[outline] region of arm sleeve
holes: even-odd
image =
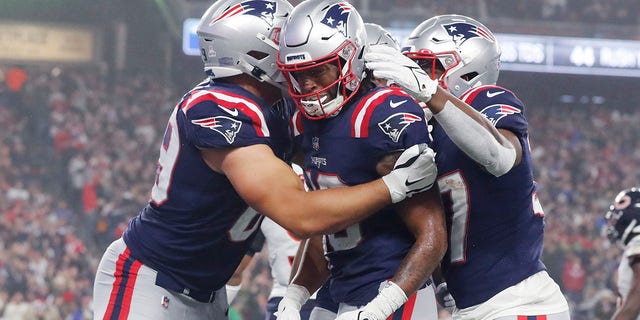
[[[444,108],[434,116],[441,125],[449,137],[462,151],[492,174],[497,177],[505,174],[512,168],[516,158],[516,154],[515,149],[506,147],[499,143],[484,127],[468,116],[461,110],[450,102],[446,102]]]

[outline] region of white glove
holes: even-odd
[[[414,194],[430,189],[437,177],[437,168],[435,162],[435,152],[425,144],[423,143],[411,147],[405,150],[396,161],[394,168],[390,173],[382,177],[382,178],[389,190],[393,204],[401,201],[406,197],[410,197]]]
[[[287,290],[283,298],[279,303],[277,311],[275,315],[278,320],[300,320],[300,310],[303,304],[307,301],[310,296],[309,291],[305,287],[298,285],[294,284],[290,284],[287,288]]]
[[[419,65],[396,49],[386,46],[370,46],[368,52],[364,54],[365,66],[372,71],[374,78],[380,78],[387,79],[401,87],[417,100],[423,102],[428,102],[436,91],[438,86],[438,81],[431,78]]]
[[[456,307],[455,301],[453,297],[450,293],[447,287],[447,283],[443,282],[437,286],[435,293],[436,297],[436,299],[441,306],[451,313],[453,312],[453,311]]]
[[[390,281],[385,281],[380,284],[379,294],[370,302],[362,308],[340,314],[335,320],[385,320],[391,315],[407,301],[407,297],[403,290],[396,284]]]

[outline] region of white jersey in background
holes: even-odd
[[[286,230],[272,220],[265,217],[261,226],[261,230],[265,237],[265,242],[267,247],[269,263],[273,280],[273,286],[269,296],[269,300],[273,297],[280,297],[284,296],[289,281],[293,260],[296,254],[300,240],[296,238]]]
[[[625,246],[624,250],[618,269],[617,286],[618,290],[624,302],[627,298],[633,282],[633,271],[629,263],[631,259],[635,257],[640,256],[640,236],[636,236],[630,240],[628,244]],[[635,319],[640,320],[640,316]]]

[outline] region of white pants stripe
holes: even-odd
[[[136,260],[130,258],[127,247],[122,239],[118,239],[111,244],[104,254],[98,267],[94,284],[94,292],[93,296],[94,320],[222,320],[227,319],[227,303],[225,290],[217,290],[215,300],[211,303],[205,303],[197,301],[180,293],[174,292],[155,285],[157,272]]]

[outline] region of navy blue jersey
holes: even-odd
[[[423,111],[413,99],[398,88],[381,87],[375,89],[352,101],[335,116],[322,120],[309,120],[296,113],[294,120],[304,154],[304,166],[307,182],[315,189],[321,189],[356,185],[372,181],[380,177],[376,170],[376,165],[381,158],[389,153],[407,148],[418,143],[430,143]],[[406,227],[392,206],[388,206],[373,216],[340,232],[324,236],[325,251],[330,265],[330,292],[335,301],[355,305],[364,305],[376,296],[380,282],[392,278],[414,241],[413,235]]]
[[[222,288],[233,273],[245,253],[259,226],[261,216],[247,205],[237,193],[225,175],[213,171],[202,159],[199,149],[240,147],[258,144],[268,144],[276,155],[287,161],[290,156],[292,143],[288,123],[291,114],[289,104],[270,106],[247,91],[233,84],[206,82],[187,93],[171,114],[161,147],[157,173],[149,204],[130,223],[123,237],[131,252],[131,256],[158,271],[157,284],[177,292],[210,291]]]
[[[521,163],[500,178],[491,175],[459,149],[447,136],[441,126],[434,121],[432,135],[438,170],[438,182],[446,212],[449,235],[449,244],[447,253],[443,260],[442,267],[448,286],[459,308],[464,308],[484,302],[494,295],[545,268],[540,260],[543,241],[543,213],[536,196],[536,186],[533,177],[526,119],[522,102],[510,91],[498,86],[483,86],[467,92],[462,99],[487,117],[497,128],[506,129],[514,133],[519,139],[523,152]]]

